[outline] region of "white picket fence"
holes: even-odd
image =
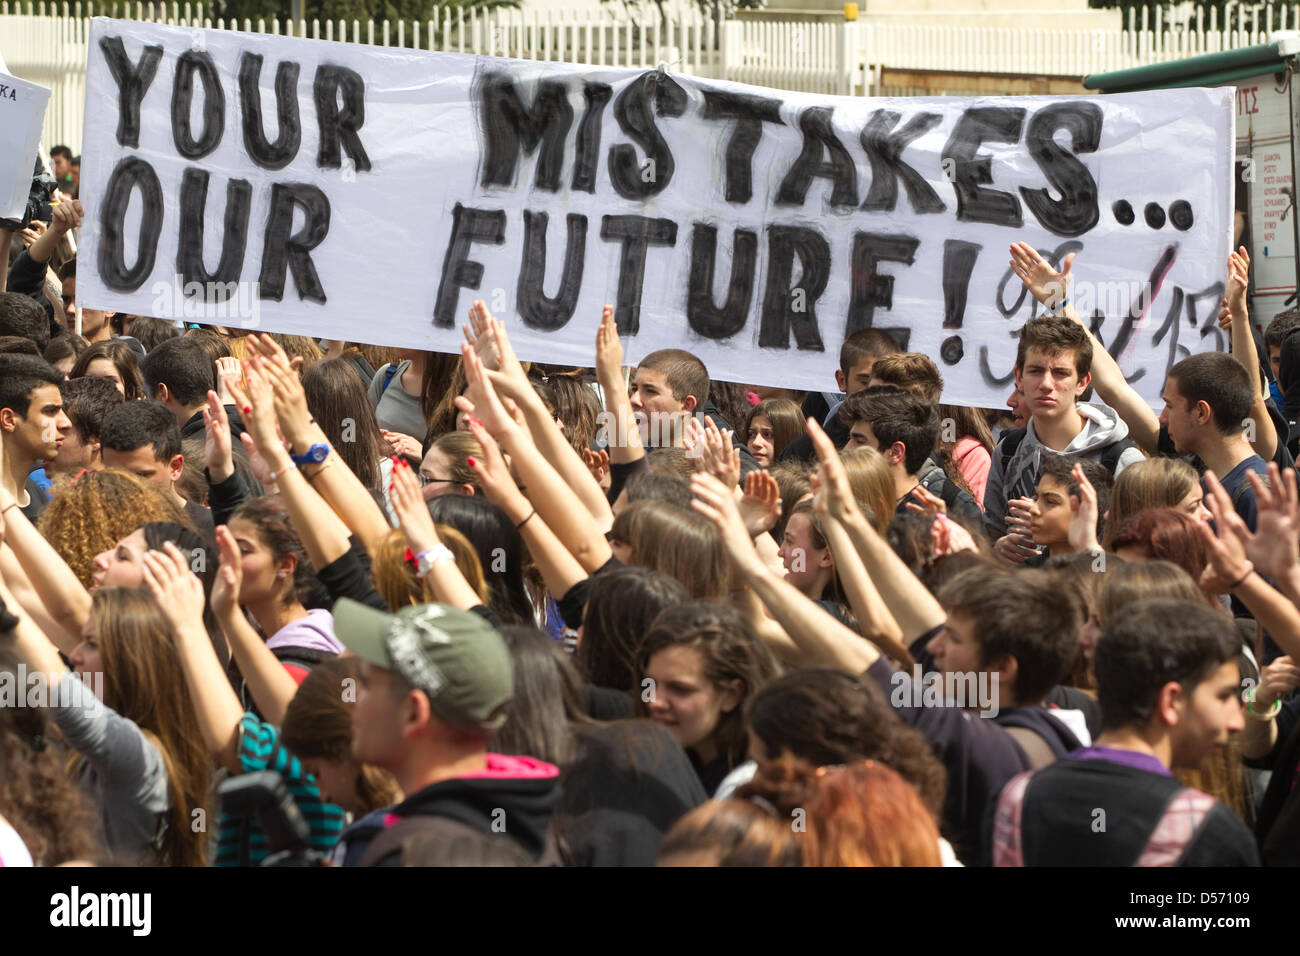
[[[438,18],[425,21],[213,21],[201,3],[40,4],[0,2],[0,53],[14,74],[54,89],[45,129],[46,144],[61,143],[80,149],[88,17],[104,15],[171,24],[443,51],[558,61],[618,68],[645,68],[664,63],[676,72],[790,90],[840,94],[897,92],[877,83],[885,70],[955,74],[1071,78],[1265,42],[1273,31],[1300,28],[1300,4],[1237,6],[1224,24],[1213,9],[1176,24],[1145,8],[1118,30],[1068,30],[978,27],[978,14],[934,16],[934,26],[871,22],[805,22],[732,19],[719,23],[690,11],[660,19],[630,20],[616,7],[598,14],[514,11],[481,13],[443,7]]]

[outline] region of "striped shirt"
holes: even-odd
[[[239,756],[242,773],[270,770],[279,774],[311,829],[310,850],[327,856],[337,842],[344,826],[344,814],[341,808],[323,801],[316,783],[303,768],[300,761],[278,743],[278,730],[271,724],[261,721],[252,713],[245,713],[243,720]],[[240,847],[246,831],[248,846],[248,865],[258,865],[270,854],[260,825],[255,818],[242,819],[230,816],[222,810],[216,866],[240,866]]]

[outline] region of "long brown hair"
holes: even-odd
[[[1134,463],[1123,470],[1115,480],[1110,492],[1109,511],[1106,516],[1105,533],[1102,543],[1107,550],[1114,550],[1113,542],[1117,531],[1127,520],[1148,509],[1177,506],[1198,486],[1200,480],[1194,468],[1184,460],[1165,457],[1155,457]]]
[[[729,565],[717,529],[709,522],[703,521],[692,511],[659,501],[639,501],[628,506],[616,518],[610,532],[612,539],[627,544],[632,550],[631,563],[662,572],[682,583],[694,599],[723,598],[728,592]]]
[[[840,456],[842,461],[855,499],[870,511],[870,519],[879,534],[884,534],[895,514],[896,490],[892,474],[882,454],[873,448],[864,446],[842,452]]]
[[[432,353],[427,356],[424,375],[422,381],[421,408],[428,424],[427,439],[455,429],[457,415],[454,400],[465,388],[467,384],[461,354]]]
[[[783,450],[793,441],[806,433],[806,423],[800,406],[786,398],[770,398],[760,402],[752,407],[744,418],[741,433],[733,440],[733,444],[749,444],[753,424],[755,419],[761,416],[768,418],[773,434],[772,443],[773,447],[772,458],[774,463],[778,460]]]
[[[98,589],[93,596],[92,617],[104,667],[103,704],[135,723],[159,748],[167,771],[170,807],[159,859],[165,865],[205,865],[209,841],[205,830],[192,828],[192,812],[198,810],[208,816],[212,758],[201,732],[184,673],[175,650],[170,622],[148,593],[142,590],[112,587]]]
[[[360,657],[336,657],[324,660],[314,665],[298,689],[286,710],[282,728],[281,741],[285,748],[300,758],[342,762],[351,758],[352,733],[351,710],[347,703],[349,687],[354,691],[360,680]],[[376,766],[361,764],[356,784],[356,791],[359,801],[366,812],[392,805],[402,798],[400,787],[388,772]]]
[[[56,483],[58,491],[40,516],[37,527],[76,575],[84,587],[92,587],[93,558],[98,554],[111,548],[136,529],[150,522],[170,522],[194,531],[194,525],[185,510],[156,486],[118,468],[83,473],[67,484]]]
[[[315,363],[302,374],[302,383],[307,403],[312,415],[325,433],[333,449],[367,489],[375,493],[381,492],[381,460],[389,454],[364,385],[350,362],[344,359],[330,359]]]

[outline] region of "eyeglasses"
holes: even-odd
[[[456,483],[455,480],[450,478],[446,479],[431,478],[423,474],[419,475],[421,487],[425,487],[433,484],[444,483]]]

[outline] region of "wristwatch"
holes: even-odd
[[[293,454],[290,455],[291,459],[296,465],[301,466],[320,463],[327,457],[330,451],[330,445],[322,443],[318,443],[312,445],[305,454],[301,455]]]
[[[454,560],[454,556],[450,549],[440,544],[421,552],[417,556],[417,566],[418,574],[422,577],[430,571],[436,562],[446,559]]]

